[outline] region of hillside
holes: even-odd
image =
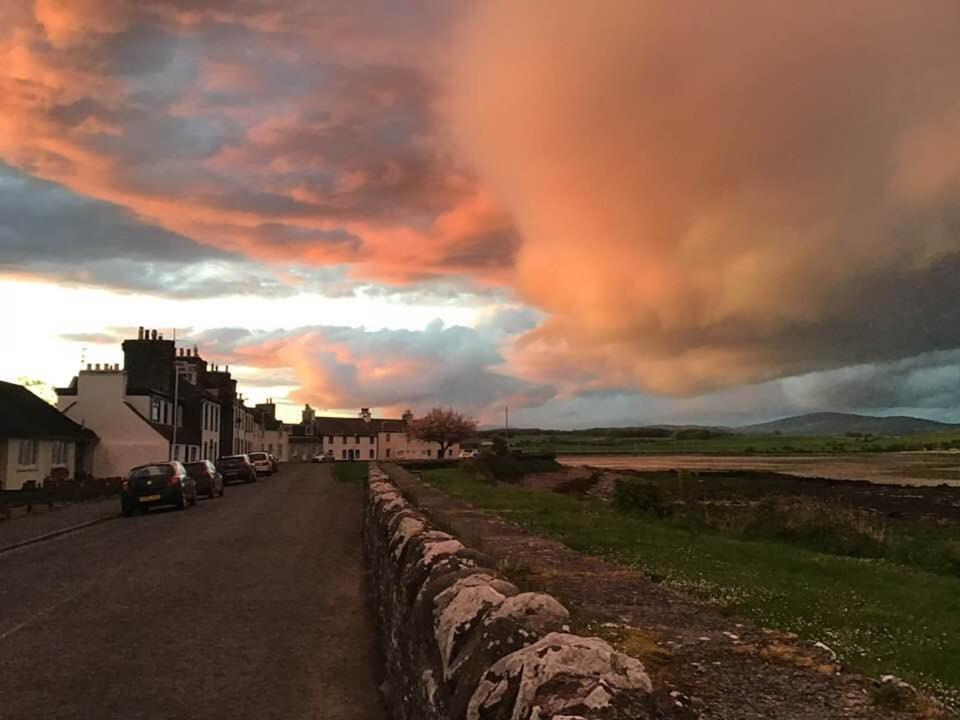
[[[904,416],[882,417],[830,412],[820,412],[785,418],[764,423],[740,427],[736,429],[739,433],[752,434],[770,434],[779,433],[784,435],[803,436],[841,435],[848,433],[865,433],[890,436],[940,432],[960,429],[960,425]]]

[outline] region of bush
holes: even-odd
[[[660,487],[652,483],[620,479],[616,481],[612,498],[615,506],[623,512],[649,512],[661,518],[669,516],[672,512]]]
[[[556,471],[563,467],[555,461],[555,456],[550,454],[526,455],[518,453],[510,454],[484,454],[475,461],[475,465],[485,474],[500,482],[517,483],[527,474]]]

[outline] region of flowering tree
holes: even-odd
[[[433,409],[424,416],[413,420],[409,433],[414,437],[421,440],[438,443],[440,447],[438,458],[444,458],[449,447],[475,435],[477,428],[477,422],[455,411],[451,408],[445,409],[437,407]]]

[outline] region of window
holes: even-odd
[[[306,435],[309,436],[313,436],[314,434],[314,428],[313,426],[308,424],[306,427]]]
[[[374,459],[375,452],[374,454],[374,449],[371,448],[369,452],[369,457],[370,459]]]
[[[19,442],[19,447],[18,466],[33,466],[37,464],[38,446],[37,440],[33,439],[21,439]]]
[[[342,442],[345,444],[346,444],[348,440],[347,436],[343,436],[342,438]]]
[[[61,441],[56,441],[51,444],[51,463],[55,466],[68,464],[68,443]]]
[[[357,435],[355,437],[355,444],[359,444],[360,442],[360,437],[361,436]]]
[[[333,444],[334,442],[334,436],[330,435],[329,437],[328,435],[328,440],[329,444]]]
[[[191,461],[195,461],[199,458],[197,456],[198,454],[198,448],[195,446],[191,446],[190,450],[191,460]]]
[[[391,438],[390,433],[386,433],[386,442],[389,442]]]
[[[342,452],[342,459],[346,460],[347,458],[347,453],[348,451],[344,449]]]
[[[427,457],[431,457],[432,455],[432,450],[427,449],[426,452]]]
[[[391,454],[391,452],[390,448],[387,448],[386,451],[386,457],[389,458],[390,458]]]
[[[161,418],[161,401],[157,398],[151,398],[151,420],[155,422],[160,422]]]

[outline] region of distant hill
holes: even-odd
[[[951,424],[905,416],[882,417],[830,412],[819,412],[736,428],[737,432],[751,434],[780,434],[797,436],[842,435],[849,433],[869,433],[875,435],[894,436],[960,430],[960,424]]]

